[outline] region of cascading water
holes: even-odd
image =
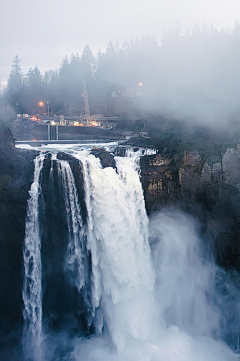
[[[144,205],[143,197],[135,160],[128,158],[117,159],[118,174],[112,167],[102,169],[99,159],[92,156],[85,161],[85,178],[86,200],[88,215],[88,246],[92,256],[92,301],[95,309],[100,308],[104,324],[97,320],[96,327],[101,334],[103,325],[107,327],[114,345],[121,351],[124,347],[127,339],[132,338],[144,340],[150,333],[154,318],[152,311],[154,307],[154,276],[150,258],[150,252],[147,228],[148,222]]]
[[[68,228],[68,244],[66,258],[66,269],[67,269],[75,274],[74,281],[79,291],[84,287],[87,281],[86,278],[87,278],[86,251],[84,244],[85,238],[85,231],[83,225],[81,210],[79,205],[77,191],[72,171],[67,161],[62,161],[56,160],[57,164],[58,171],[59,177],[62,183],[65,204]]]
[[[41,250],[41,244],[39,224],[39,212],[38,212],[40,188],[40,176],[43,165],[44,155],[40,154],[35,160],[35,164],[34,179],[29,193],[30,197],[28,202],[28,206],[26,224],[26,231],[23,254],[24,264],[24,278],[22,295],[24,306],[23,314],[24,320],[23,343],[24,341],[24,354],[26,360],[41,360],[42,320],[42,273]]]
[[[116,170],[111,167],[103,168],[99,159],[85,151],[73,150],[71,155],[78,160],[83,174],[84,192],[84,200],[86,207],[86,220],[83,219],[76,180],[68,161],[57,159],[56,155],[52,156],[50,172],[52,178],[56,168],[64,205],[68,232],[64,260],[61,266],[64,274],[70,274],[71,283],[81,295],[88,289],[88,297],[84,296],[87,322],[92,334],[87,338],[62,333],[50,334],[44,333],[48,351],[42,356],[40,352],[42,325],[41,302],[41,249],[38,218],[38,205],[40,185],[40,176],[43,163],[43,155],[36,158],[34,180],[30,193],[24,251],[25,275],[23,291],[25,325],[24,329],[25,359],[51,361],[55,360],[88,361],[176,361],[232,361],[237,359],[234,354],[221,339],[224,310],[219,301],[215,285],[218,269],[209,258],[204,257],[193,220],[180,212],[169,212],[155,215],[149,222],[145,210],[143,194],[139,177],[139,165],[136,157],[124,158],[116,157]]]

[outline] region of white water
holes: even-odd
[[[38,209],[40,189],[40,176],[43,165],[44,154],[40,154],[35,160],[35,164],[34,179],[29,192],[30,196],[28,203],[25,237],[23,253],[24,265],[24,277],[22,294],[24,306],[23,312],[24,322],[24,332],[23,336],[24,350],[24,355],[26,360],[40,361],[42,359],[41,354],[42,328],[42,273],[41,250],[41,245],[39,223],[39,214]]]
[[[151,155],[156,154],[156,150],[152,149],[142,148],[130,148],[126,149],[126,157],[138,157],[147,155]]]
[[[79,292],[85,285],[87,281],[86,262],[86,253],[83,245],[85,233],[82,218],[81,210],[79,205],[77,192],[73,175],[72,171],[68,162],[64,161],[56,160],[57,164],[59,178],[62,184],[63,189],[68,228],[68,245],[66,257],[66,269],[70,271],[74,274],[74,282],[77,288]]]
[[[204,257],[194,220],[176,211],[158,214],[148,223],[138,171],[137,158],[116,158],[118,173],[112,168],[101,169],[100,160],[83,152],[75,152],[75,156],[82,162],[84,173],[85,200],[88,214],[87,233],[87,248],[91,252],[92,266],[92,315],[95,320],[95,326],[98,334],[88,339],[75,339],[73,349],[66,360],[87,361],[227,361],[236,360],[236,356],[220,338],[220,322],[223,315],[215,303],[215,276],[218,268],[209,260]],[[78,204],[76,189],[70,167],[63,161],[57,161],[63,184],[65,202],[67,207],[69,234],[69,245],[66,264],[70,267],[78,265],[78,290],[85,286],[85,274],[81,266],[82,253],[81,244],[83,234],[80,208]]]
[[[98,361],[130,361],[134,360],[143,361],[228,361],[236,359],[235,354],[219,339],[221,314],[215,305],[215,278],[217,267],[210,261],[203,257],[194,221],[185,215],[177,212],[160,214],[148,224],[141,186],[139,179],[136,158],[116,158],[118,174],[111,168],[102,169],[98,159],[91,156],[84,160],[86,200],[89,215],[88,226],[88,246],[93,256],[92,288],[94,308],[100,307],[102,317],[98,317],[98,330],[101,334],[104,321],[107,327],[101,337],[93,337],[89,340],[76,341],[74,355],[77,360]],[[148,230],[152,247],[151,255],[148,243]]]
[[[63,151],[61,152],[70,153],[89,153],[93,147],[102,148],[103,148],[107,151],[112,152],[114,152],[118,145],[118,143],[116,142],[111,142],[107,143],[88,143],[78,144],[80,143],[74,144],[53,144],[55,143],[47,144],[43,144],[39,146],[32,146],[28,144],[23,143],[19,144],[15,144],[16,148],[22,149],[43,151],[56,152]]]
[[[217,268],[214,264],[204,258],[201,249],[195,222],[188,216],[177,211],[172,212],[168,211],[156,215],[150,222],[149,228],[152,247],[152,258],[155,275],[155,295],[157,308],[152,304],[153,310],[148,306],[144,312],[155,313],[155,321],[147,317],[141,326],[152,330],[145,339],[135,339],[131,336],[126,339],[125,346],[120,352],[115,350],[111,345],[111,338],[104,334],[101,338],[94,337],[89,340],[79,340],[75,342],[74,356],[76,360],[97,361],[214,361],[232,361],[238,358],[217,335],[220,328],[219,322],[222,316],[214,304],[215,293],[214,278]],[[121,324],[122,314],[120,313],[114,317],[114,333]],[[113,258],[111,267],[117,268],[120,274],[123,266],[116,264]],[[130,288],[135,272],[128,273],[131,278]],[[148,294],[143,293],[142,297],[148,298]],[[123,335],[126,331],[120,328]],[[139,268],[139,263],[134,266]],[[121,293],[122,286],[119,286]],[[130,310],[135,313],[134,309]]]
[[[86,201],[88,213],[88,246],[92,256],[92,300],[94,309],[100,308],[96,325],[98,332],[102,333],[103,326],[107,327],[113,343],[118,350],[123,350],[128,338],[144,340],[149,336],[154,320],[154,313],[150,311],[154,309],[154,276],[150,258],[150,248],[148,242],[147,224],[148,224],[139,177],[133,159],[127,158],[117,159],[118,175],[112,167],[102,169],[99,160],[92,156],[84,161]]]

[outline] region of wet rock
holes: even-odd
[[[149,214],[166,206],[173,206],[181,209],[189,213],[199,220],[201,224],[201,237],[214,246],[216,258],[220,265],[228,268],[232,267],[240,271],[240,184],[239,180],[240,160],[240,155],[238,147],[237,149],[227,149],[221,158],[211,157],[205,162],[196,150],[184,152],[181,160],[179,153],[171,157],[165,154],[160,154],[142,157],[140,162],[141,168],[141,179],[143,187],[147,212]],[[177,162],[173,161],[178,158]]]
[[[101,164],[103,168],[110,167],[116,169],[116,165],[114,157],[112,154],[101,148],[99,148],[93,147],[91,154],[92,154],[96,157],[100,159]]]
[[[146,207],[148,214],[164,205],[170,204],[174,202],[178,202],[180,199],[180,189],[178,169],[177,168],[174,159],[168,156],[157,154],[158,155],[153,155],[141,157],[140,161],[141,173],[141,179],[143,187]]]
[[[33,160],[36,156],[36,152],[18,150],[14,148],[12,137],[6,137],[6,133],[0,136],[0,158],[1,164],[0,169],[0,286],[0,302],[1,306],[0,311],[0,339],[4,341],[4,347],[0,346],[1,351],[6,347],[13,349],[22,333],[22,304],[23,244],[25,233],[25,222],[27,206],[27,201],[29,197],[29,190],[32,182],[34,167]]]

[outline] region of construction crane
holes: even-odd
[[[90,114],[89,102],[88,98],[88,94],[85,80],[83,80],[83,93],[81,93],[81,97],[85,98],[84,99],[85,109],[85,118],[87,121],[87,123],[89,123],[91,119]]]

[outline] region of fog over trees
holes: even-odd
[[[200,28],[197,24],[192,30],[182,35],[179,27],[165,33],[160,45],[152,35],[126,41],[122,45],[110,43],[105,51],[99,51],[95,57],[87,44],[81,55],[73,53],[70,57],[64,57],[58,71],[49,70],[43,75],[37,66],[30,68],[26,75],[22,73],[20,60],[17,56],[13,59],[12,70],[9,76],[8,85],[2,96],[2,101],[5,105],[9,105],[18,113],[24,113],[35,114],[39,112],[38,101],[50,102],[50,114],[58,114],[79,115],[84,112],[84,103],[81,94],[83,90],[83,80],[85,80],[88,89],[91,114],[102,114],[106,116],[141,116],[150,111],[156,112],[166,117],[194,120],[206,124],[224,124],[229,121],[235,121],[239,119],[240,113],[240,24],[236,23],[232,29],[223,29],[219,31],[211,27]],[[112,97],[114,93],[116,100]]]

